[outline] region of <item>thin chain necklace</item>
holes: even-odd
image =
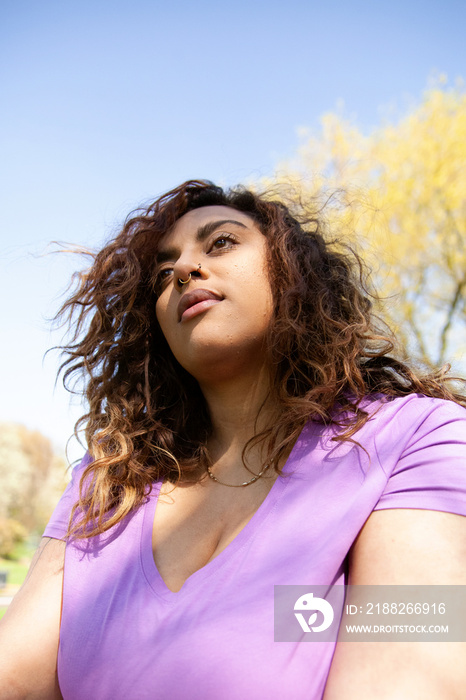
[[[210,467],[208,465],[206,468],[208,476],[214,481],[222,485],[229,487],[239,488],[246,487],[252,484],[262,477],[270,465],[268,463],[260,472],[260,473],[248,481],[244,482],[240,484],[229,484],[219,480],[211,471]]]

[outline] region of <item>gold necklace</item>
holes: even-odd
[[[209,466],[206,467],[208,476],[214,481],[222,485],[229,487],[239,488],[248,486],[257,481],[266,471],[270,466],[268,463],[260,472],[260,473],[248,481],[244,482],[240,484],[229,484],[219,480],[211,471]]]

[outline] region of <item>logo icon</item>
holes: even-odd
[[[303,595],[299,597],[294,606],[295,616],[304,632],[320,632],[329,628],[334,619],[334,612],[330,603],[325,599],[314,596],[312,592]],[[315,626],[319,610],[323,616],[323,622],[319,625]],[[302,612],[310,613],[306,623],[306,619]]]

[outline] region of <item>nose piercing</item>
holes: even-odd
[[[187,284],[191,281],[192,277],[192,273],[189,273],[189,274],[186,280],[182,280],[181,278],[178,278],[178,283],[180,286],[183,285]],[[196,272],[201,269],[201,264],[198,264],[198,266]]]

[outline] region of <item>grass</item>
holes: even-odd
[[[23,582],[29,568],[29,563],[25,563],[24,560],[18,561],[12,560],[8,560],[0,558],[0,570],[8,572],[8,576],[7,583],[15,585],[21,585]]]
[[[7,589],[0,589],[0,595],[12,595],[7,591],[10,586],[18,587],[22,584],[28,571],[31,559],[36,547],[36,542],[25,541],[19,544],[15,549],[12,556],[8,559],[0,558],[0,571],[8,571],[7,585]],[[4,607],[0,608],[0,620],[8,608]]]
[[[33,555],[37,546],[37,538],[28,538],[28,539],[16,545],[14,550],[8,558],[0,558],[0,570],[8,571],[8,584],[12,584],[17,585],[22,583],[26,575]]]
[[[0,558],[0,571],[8,571],[7,588],[5,589],[0,589],[0,595],[13,595],[14,591],[10,594],[8,589],[10,585],[14,585],[16,587],[22,584],[29,568],[29,564],[22,561],[13,561]],[[8,607],[0,607],[0,619],[2,618]]]

